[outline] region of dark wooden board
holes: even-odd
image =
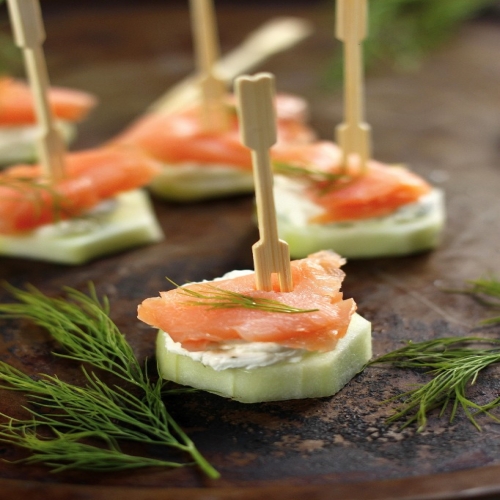
[[[433,417],[423,433],[384,424],[393,407],[378,403],[422,380],[418,374],[370,367],[333,398],[252,405],[244,405],[201,393],[168,399],[169,409],[223,476],[219,481],[208,481],[194,467],[173,471],[155,470],[107,474],[82,473],[50,474],[46,468],[0,464],[0,486],[9,496],[35,494],[41,499],[104,498],[113,494],[134,498],[261,498],[264,491],[275,498],[404,499],[415,498],[489,498],[500,492],[499,426],[483,418],[481,434],[461,415],[451,424]],[[482,307],[466,296],[442,293],[438,284],[458,284],[490,272],[500,274],[499,209],[500,170],[499,25],[477,21],[464,27],[456,38],[411,74],[376,72],[367,81],[367,113],[374,132],[376,158],[388,162],[404,162],[446,190],[448,220],[441,247],[432,253],[395,259],[352,261],[346,265],[345,295],[355,297],[361,314],[372,321],[375,356],[400,346],[404,340],[474,333],[498,335],[499,328],[476,328],[477,322],[487,314]],[[112,137],[176,81],[192,70],[191,41],[186,8],[144,4],[139,5],[93,6],[59,6],[47,9],[47,54],[52,82],[93,90],[101,99],[100,107],[82,127],[77,147],[92,147]],[[250,246],[258,237],[251,219],[253,203],[251,196],[189,205],[176,205],[155,201],[155,209],[166,235],[165,242],[101,259],[83,266],[72,267],[0,257],[0,278],[18,286],[28,282],[53,295],[66,285],[83,289],[91,279],[99,292],[111,298],[112,316],[142,359],[154,356],[154,332],[135,319],[137,303],[166,287],[165,276],[179,282],[215,277],[229,270],[252,267]],[[332,37],[332,10],[325,8],[253,8],[224,5],[219,13],[222,47],[225,52],[272,15],[301,15],[315,21],[316,34],[292,51],[275,56],[261,67],[276,74],[279,89],[304,95],[311,102],[311,119],[321,138],[330,138],[342,115],[341,92],[325,85],[335,43]],[[45,334],[27,324],[5,323],[0,330],[1,358],[31,372],[58,370],[71,375],[72,367],[54,362],[49,353],[52,346]],[[480,402],[498,395],[500,387],[499,371],[491,368],[473,391]],[[18,412],[19,401],[16,395],[1,393],[1,412]],[[18,451],[1,445],[0,457],[10,460],[21,456]]]

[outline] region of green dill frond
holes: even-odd
[[[470,295],[477,301],[483,305],[493,310],[500,310],[500,282],[496,277],[492,276],[488,278],[482,278],[467,281],[468,287],[459,289],[442,288],[443,291],[451,293],[457,293]],[[488,318],[479,323],[483,325],[490,325],[500,323],[500,316]]]
[[[401,368],[422,369],[432,377],[430,381],[411,390],[388,400],[387,402],[403,400],[402,404],[388,420],[390,422],[406,419],[403,427],[417,422],[419,432],[427,425],[428,414],[438,408],[440,416],[451,407],[450,422],[454,420],[458,409],[462,408],[466,416],[479,431],[481,429],[475,417],[484,413],[494,420],[500,421],[489,411],[500,406],[500,399],[493,400],[484,405],[478,405],[467,397],[467,389],[475,383],[481,371],[493,364],[500,362],[500,340],[477,337],[451,337],[416,343],[410,342],[404,347],[373,360],[370,364],[389,364]],[[494,347],[482,347],[486,344]]]
[[[494,277],[490,278],[483,278],[468,281],[470,288],[464,292],[474,296],[474,298],[484,305],[494,310],[500,310],[500,282]],[[500,323],[500,317],[493,317],[481,321],[481,324],[486,325]]]
[[[320,188],[321,190],[326,192],[338,187],[343,186],[348,182],[352,180],[352,177],[345,173],[337,173],[339,174],[324,171],[310,167],[303,167],[281,162],[273,162],[273,169],[275,173],[291,177],[294,177],[302,179],[309,183],[313,184]]]
[[[375,359],[370,364],[391,364],[398,368],[421,369],[431,377],[430,381],[407,392],[394,397],[385,402],[404,400],[402,404],[388,420],[394,422],[406,418],[404,427],[417,422],[419,432],[425,427],[429,413],[437,408],[441,417],[447,409],[450,409],[450,419],[452,423],[460,407],[475,427],[481,430],[476,418],[483,413],[496,422],[500,421],[491,411],[500,407],[500,398],[496,398],[483,405],[477,404],[468,398],[467,390],[476,383],[481,372],[488,367],[500,362],[500,340],[480,337],[449,337],[417,343],[409,341],[406,346]],[[500,281],[494,277],[467,281],[468,287],[461,289],[442,288],[445,292],[469,294],[485,306],[495,309],[500,309]],[[500,316],[482,320],[481,325],[500,324]]]
[[[4,362],[0,362],[0,388],[19,391],[27,396],[28,404],[25,408],[30,414],[31,421],[14,422],[12,418],[0,426],[0,441],[18,445],[32,451],[26,462],[44,462],[58,471],[73,468],[100,470],[115,470],[136,467],[156,466],[179,467],[196,463],[211,478],[219,477],[218,473],[197,450],[194,444],[169,414],[162,400],[163,383],[160,378],[155,382],[151,381],[140,365],[132,349],[109,316],[109,304],[107,298],[99,299],[93,285],[89,285],[89,296],[72,288],[65,288],[66,298],[50,298],[31,286],[23,290],[7,285],[7,289],[19,302],[0,305],[0,317],[29,320],[42,327],[65,349],[65,353],[56,355],[87,365],[81,367],[85,383],[81,385],[70,384],[53,375],[42,374],[34,379]],[[118,443],[123,441],[145,443],[175,448],[188,454],[191,460],[183,463],[176,463],[128,455],[121,452]],[[118,385],[108,382],[85,366],[109,373],[122,382]]]
[[[56,222],[70,215],[65,208],[65,203],[70,201],[49,183],[45,182],[40,182],[40,178],[18,177],[9,177],[4,175],[0,177],[0,186],[8,188],[23,194],[25,200],[33,204],[38,217],[46,204],[52,213]]]
[[[316,312],[319,309],[303,309],[290,306],[280,301],[264,298],[253,297],[236,292],[223,289],[210,284],[199,284],[197,290],[182,287],[169,280],[173,284],[177,287],[178,292],[194,300],[187,300],[185,303],[197,306],[204,306],[213,309],[219,309],[242,308],[270,312],[293,314]],[[204,291],[199,291],[202,287]]]
[[[30,464],[43,463],[51,467],[53,473],[61,472],[72,469],[95,471],[115,471],[136,468],[153,467],[181,467],[183,464],[151,458],[131,455],[122,451],[115,440],[109,438],[106,434],[99,432],[87,432],[64,433],[52,428],[53,437],[49,438],[40,437],[33,426],[28,422],[20,422],[16,423],[12,420],[0,428],[0,441],[12,444],[30,451],[32,455],[11,463],[21,463]],[[87,443],[99,441],[100,446],[95,446]]]

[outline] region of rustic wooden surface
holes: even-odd
[[[201,393],[169,399],[169,409],[223,476],[219,481],[208,481],[193,467],[174,471],[153,470],[107,474],[84,473],[50,474],[46,468],[0,464],[0,486],[6,498],[33,495],[40,499],[103,499],[113,495],[141,499],[261,498],[264,493],[274,498],[400,499],[495,498],[500,494],[500,427],[487,419],[480,419],[484,432],[478,433],[462,415],[451,424],[433,417],[423,433],[384,424],[392,408],[378,402],[423,379],[417,374],[370,367],[333,398],[252,405],[244,405]],[[486,315],[482,307],[466,296],[443,294],[438,284],[458,284],[491,272],[500,274],[499,210],[500,170],[500,109],[498,49],[500,45],[500,24],[479,20],[464,27],[457,37],[413,74],[376,73],[367,81],[367,116],[373,128],[376,158],[386,162],[404,162],[446,191],[448,220],[441,247],[432,253],[402,258],[351,262],[346,267],[345,295],[355,297],[361,314],[373,322],[374,354],[378,355],[400,346],[402,341],[474,333],[499,335],[499,328],[476,328],[477,322]],[[46,8],[47,56],[52,83],[83,88],[98,94],[101,105],[81,128],[77,147],[92,147],[112,137],[174,83],[193,69],[188,14],[184,8],[137,2],[133,5]],[[83,289],[90,279],[111,299],[112,315],[141,358],[154,355],[152,330],[143,327],[134,316],[137,303],[165,288],[165,275],[178,282],[215,277],[229,270],[251,266],[250,246],[258,237],[251,219],[252,197],[239,198],[181,206],[155,201],[155,208],[166,235],[166,241],[74,268],[0,257],[0,278],[18,286],[29,282],[54,295],[65,285]],[[279,89],[300,94],[310,100],[312,121],[321,138],[331,138],[342,113],[341,95],[324,84],[334,47],[332,12],[324,7],[239,8],[225,5],[219,14],[222,51],[226,51],[272,15],[300,15],[312,19],[318,29],[311,38],[292,51],[274,57],[261,67],[275,73]],[[45,334],[26,324],[6,323],[0,329],[1,358],[33,373],[57,369],[48,353],[52,347]],[[499,395],[500,371],[491,368],[474,390],[479,402]],[[1,393],[0,412],[18,412],[19,401],[14,394]],[[19,451],[0,445],[0,457],[10,460],[20,457]],[[71,372],[70,366],[57,364],[58,368]]]

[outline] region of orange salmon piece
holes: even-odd
[[[402,206],[415,202],[422,196],[430,192],[431,187],[425,180],[403,167],[393,167],[371,162],[365,175],[360,175],[339,189],[327,190],[309,189],[309,195],[313,201],[325,209],[324,213],[314,218],[312,222],[329,222],[355,220],[387,216]]]
[[[33,97],[30,88],[25,82],[8,77],[4,77],[0,79],[0,125],[7,126],[17,126],[30,124],[34,124],[36,120]],[[55,117],[63,120],[72,121],[79,121],[85,118],[89,111],[96,105],[97,101],[95,97],[86,92],[60,87],[50,87],[48,97],[50,106]]]
[[[432,188],[425,180],[403,167],[397,166],[388,166],[372,160],[368,164],[368,168],[365,173],[361,173],[357,165],[349,166],[346,177],[333,184],[329,185],[324,182],[312,182],[305,191],[306,195],[317,204],[324,208],[324,212],[310,221],[323,223],[356,220],[389,215],[402,206],[416,201],[422,196],[430,192]],[[296,145],[283,145],[274,149],[272,155],[274,161],[335,174],[341,174],[340,163],[341,158],[340,149],[335,144],[324,141],[312,144]]]
[[[209,344],[228,340],[241,339],[250,342],[276,342],[288,347],[317,351],[328,351],[334,348],[338,340],[344,336],[356,307],[352,299],[344,300],[339,289],[345,275],[339,268],[345,262],[335,252],[321,251],[301,260],[291,262],[294,287],[293,292],[280,292],[277,279],[273,291],[256,290],[254,274],[209,282],[213,286],[255,298],[271,299],[299,309],[318,309],[312,312],[292,313],[271,312],[241,307],[213,309],[209,306],[189,304],[195,299],[183,293],[182,289],[186,288],[203,293],[208,293],[207,283],[192,284],[166,292],[160,292],[160,297],[146,299],[138,308],[139,319],[168,333],[176,342],[180,342],[186,349],[195,350],[205,349]]]
[[[71,153],[67,156],[66,165],[67,176],[72,178],[85,177],[91,179],[93,188],[100,200],[111,197],[118,193],[126,191],[147,185],[161,170],[160,165],[140,151],[124,148],[114,148],[110,147]]]
[[[187,162],[194,162],[202,164],[219,163],[232,165],[244,169],[252,169],[250,151],[241,144],[236,126],[236,118],[231,116],[231,128],[223,133],[216,133],[206,132],[201,126],[197,114],[192,110],[170,115],[160,114],[153,114],[147,115],[141,119],[115,141],[116,144],[130,144],[138,147],[162,162],[175,165]]]
[[[65,178],[53,184],[48,184],[41,179],[41,168],[37,165],[20,165],[8,168],[0,174],[0,233],[7,234],[31,230],[41,225],[79,215],[93,207],[103,200],[122,192],[137,188],[147,184],[161,169],[157,162],[146,156],[141,152],[133,150],[113,148],[101,148],[80,152],[68,153],[65,160],[66,174]]]
[[[83,177],[74,179],[69,179],[62,181],[55,187],[45,186],[41,183],[35,188],[25,183],[13,181],[7,186],[0,185],[0,234],[12,234],[33,229],[39,226],[81,214],[84,210],[89,209],[98,203],[99,199],[93,191],[90,179]]]
[[[112,142],[119,144],[130,144],[138,147],[162,162],[175,165],[187,162],[194,162],[200,165],[220,164],[248,170],[252,169],[251,155],[249,149],[242,144],[239,135],[237,117],[235,111],[230,117],[230,124],[229,129],[221,133],[204,130],[200,122],[198,108],[194,107],[172,114],[151,113],[141,118]],[[310,128],[303,123],[305,112],[305,103],[301,99],[291,96],[278,96],[277,101],[278,129],[278,140],[284,142],[298,141],[307,143],[313,139],[314,135]]]

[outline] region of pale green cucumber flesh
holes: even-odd
[[[36,142],[39,133],[37,125],[26,125],[28,126],[10,127],[0,127],[0,165],[6,166],[21,163],[26,163],[35,162],[37,158]],[[70,144],[76,135],[76,125],[70,122],[62,121],[58,120],[57,123],[58,128],[66,144]]]
[[[207,166],[198,167],[177,165],[173,166],[165,165],[161,173],[155,177],[148,187],[157,197],[168,200],[180,202],[189,202],[235,195],[253,192],[253,172],[230,167],[214,168]]]
[[[232,368],[218,371],[186,356],[167,351],[164,332],[158,332],[156,353],[159,371],[163,378],[184,385],[207,391],[245,403],[250,403],[331,396],[345,386],[354,375],[361,371],[372,356],[371,337],[371,323],[356,313],[352,318],[347,334],[340,340],[334,350],[325,353],[313,352],[306,354],[302,360],[296,363],[284,361],[268,366],[251,369]]]
[[[49,261],[65,264],[81,264],[98,257],[136,246],[159,241],[164,237],[153,212],[147,193],[142,190],[134,190],[120,194],[116,198],[116,206],[112,211],[96,215],[90,219],[91,229],[80,233],[59,231],[48,232],[43,228],[19,235],[0,235],[0,255]]]
[[[441,235],[445,219],[444,199],[442,191],[435,189],[435,199],[430,210],[426,213],[417,217],[398,221],[387,218],[380,218],[371,220],[341,223],[296,225],[288,218],[285,210],[277,206],[278,230],[280,237],[288,243],[290,249],[290,253],[293,258],[301,258],[323,249],[330,249],[347,258],[368,258],[406,255],[433,249],[440,243]]]

